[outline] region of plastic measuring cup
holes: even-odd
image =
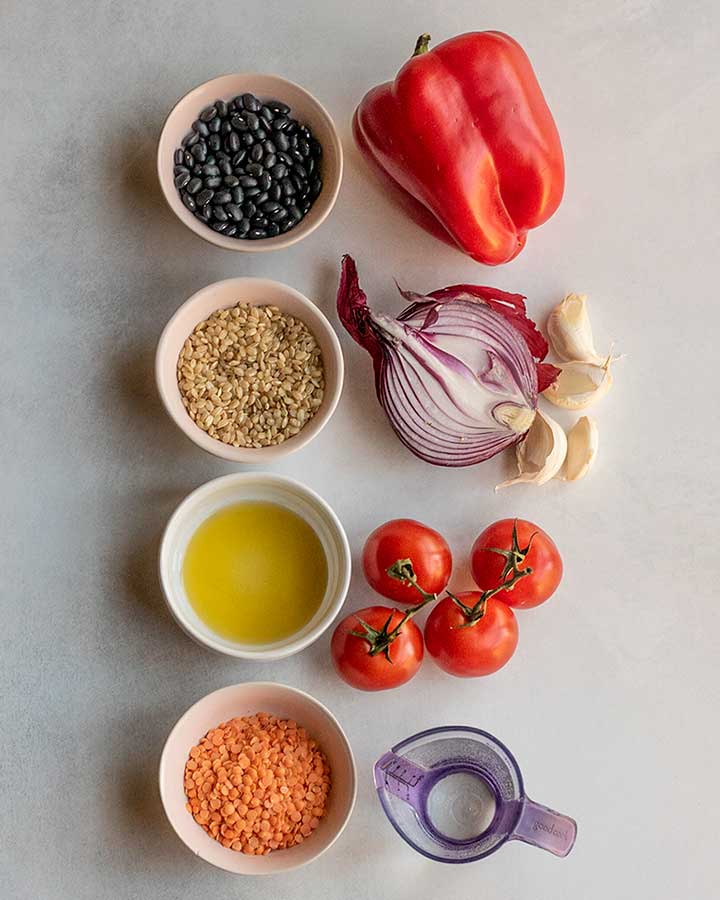
[[[427,730],[401,741],[376,762],[374,769],[375,784],[382,807],[397,832],[418,852],[439,862],[462,863],[482,859],[510,840],[519,840],[544,849],[560,857],[567,856],[575,842],[577,826],[574,820],[530,800],[525,793],[521,772],[515,759],[507,747],[487,732],[467,726],[449,726]]]

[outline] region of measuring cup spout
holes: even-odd
[[[427,770],[404,757],[388,750],[374,765],[374,780],[376,788],[379,791],[383,789],[396,796],[416,809],[420,808],[421,785],[428,773]]]
[[[577,824],[573,819],[535,802],[526,797],[519,801],[521,808],[520,815],[514,830],[509,836],[509,840],[520,840],[548,851],[559,857],[566,857],[572,849],[575,842],[577,831]]]

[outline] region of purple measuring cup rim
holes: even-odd
[[[462,725],[449,725],[436,727],[419,732],[403,740],[391,748],[391,753],[400,755],[400,751],[420,739],[450,732],[461,732],[486,738],[505,753],[517,776],[518,784],[517,812],[513,822],[508,823],[507,833],[488,849],[468,857],[457,859],[449,859],[445,856],[434,854],[421,847],[403,832],[396,823],[389,804],[385,798],[386,791],[377,778],[377,767],[380,760],[376,761],[374,768],[376,790],[378,798],[391,825],[404,841],[425,857],[442,863],[461,864],[480,860],[495,852],[509,840],[514,828],[518,824],[522,810],[522,801],[526,800],[523,778],[517,761],[508,747],[493,734],[475,727]],[[498,807],[491,823],[484,833],[493,830],[500,815],[500,808]],[[497,795],[496,786],[490,781],[491,786]]]

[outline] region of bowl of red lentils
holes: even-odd
[[[287,871],[308,864],[328,849],[341,834],[351,815],[356,797],[356,770],[350,745],[339,723],[325,706],[308,694],[289,686],[268,682],[252,682],[224,687],[202,698],[183,715],[171,731],[162,753],[159,772],[160,793],[165,812],[176,834],[191,851],[209,863],[235,874],[258,875]]]

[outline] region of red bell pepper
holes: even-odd
[[[414,56],[402,67],[394,80],[371,89],[357,108],[353,122],[354,137],[361,151],[402,194],[403,203],[419,224],[482,263],[493,266],[513,259],[523,248],[528,230],[545,222],[558,208],[564,189],[564,160],[557,130],[527,55],[516,41],[504,33],[490,31],[460,34],[428,51],[429,35],[419,37]]]

